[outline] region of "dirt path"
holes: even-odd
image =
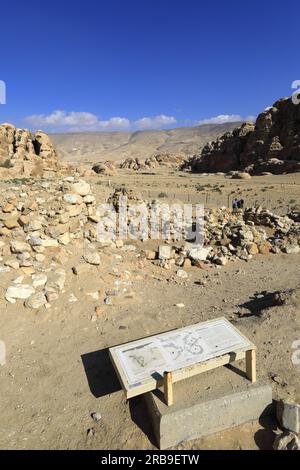
[[[0,339],[5,341],[7,349],[6,365],[0,367],[1,420],[0,448],[19,449],[139,449],[154,449],[155,443],[149,422],[141,399],[134,399],[127,404],[107,357],[106,348],[116,344],[223,315],[232,321],[258,345],[258,374],[271,382],[275,397],[289,397],[300,400],[299,369],[291,363],[293,341],[300,339],[300,305],[272,309],[262,319],[257,315],[259,307],[253,297],[255,293],[299,287],[299,255],[280,255],[258,256],[248,262],[229,263],[225,268],[208,271],[192,268],[186,281],[173,281],[173,272],[153,266],[149,261],[146,267],[136,263],[136,255],[132,253],[121,260],[116,257],[110,271],[106,265],[99,267],[98,275],[80,281],[70,276],[63,295],[53,309],[34,312],[4,303],[2,294],[0,299],[1,319]],[[270,448],[274,436],[272,428],[274,423],[253,423],[206,438],[194,441],[181,448],[209,449]],[[90,321],[97,302],[87,299],[86,293],[105,287],[114,282],[114,268],[124,277],[129,270],[134,295],[131,299],[103,307],[103,314],[94,322]],[[97,410],[103,416],[97,425],[89,415]],[[79,299],[76,303],[69,303],[70,291]],[[183,302],[186,308],[180,309],[174,305]],[[72,259],[65,269],[71,269]]]

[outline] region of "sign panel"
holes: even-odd
[[[131,389],[135,387],[139,387],[150,379],[154,379],[158,380],[162,378],[164,371],[173,371],[215,358],[219,356],[243,349],[247,349],[251,343],[229,322],[223,318],[215,320],[196,324],[189,327],[182,328],[115,347],[110,349],[111,356],[122,380],[125,377],[122,381],[125,389]]]

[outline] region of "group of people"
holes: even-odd
[[[244,200],[242,199],[239,200],[235,198],[234,200],[233,198],[232,205],[232,210],[235,211],[238,209],[244,209]]]

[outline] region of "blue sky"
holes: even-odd
[[[0,122],[12,122],[20,127],[41,128],[51,131],[100,130],[129,130],[194,125],[200,122],[221,122],[254,116],[280,97],[292,95],[291,83],[300,78],[299,61],[299,29],[300,1],[275,2],[267,0],[237,1],[205,0],[88,0],[56,1],[16,0],[12,2],[1,2],[0,10],[1,20],[0,38],[1,44],[0,80],[5,81],[7,89],[6,104],[0,106]]]

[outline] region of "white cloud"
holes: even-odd
[[[25,122],[35,128],[43,128],[54,131],[70,131],[68,132],[85,131],[109,130],[118,129],[126,129],[130,127],[130,122],[128,119],[119,117],[114,117],[107,120],[99,120],[97,116],[91,113],[85,112],[67,112],[58,110],[48,115],[41,114],[29,116],[25,118]]]
[[[177,122],[175,118],[176,117],[163,115],[157,115],[159,116],[149,117],[145,117],[138,120],[134,122],[134,126],[140,129],[157,129],[163,127],[167,125],[175,124]]]
[[[24,119],[26,123],[33,128],[42,128],[48,131],[57,132],[66,132],[116,130],[145,129],[155,129],[176,123],[176,119],[172,116],[160,115],[152,117],[145,117],[135,121],[131,121],[127,118],[123,117],[113,117],[106,120],[101,120],[94,114],[87,112],[69,112],[57,110],[48,115],[42,114],[29,116]]]
[[[220,115],[206,119],[201,120],[197,122],[198,125],[209,124],[218,124],[231,123],[243,121],[254,121],[256,117],[252,116],[243,117],[240,115],[236,114],[232,114],[230,115],[226,114],[224,115]]]

